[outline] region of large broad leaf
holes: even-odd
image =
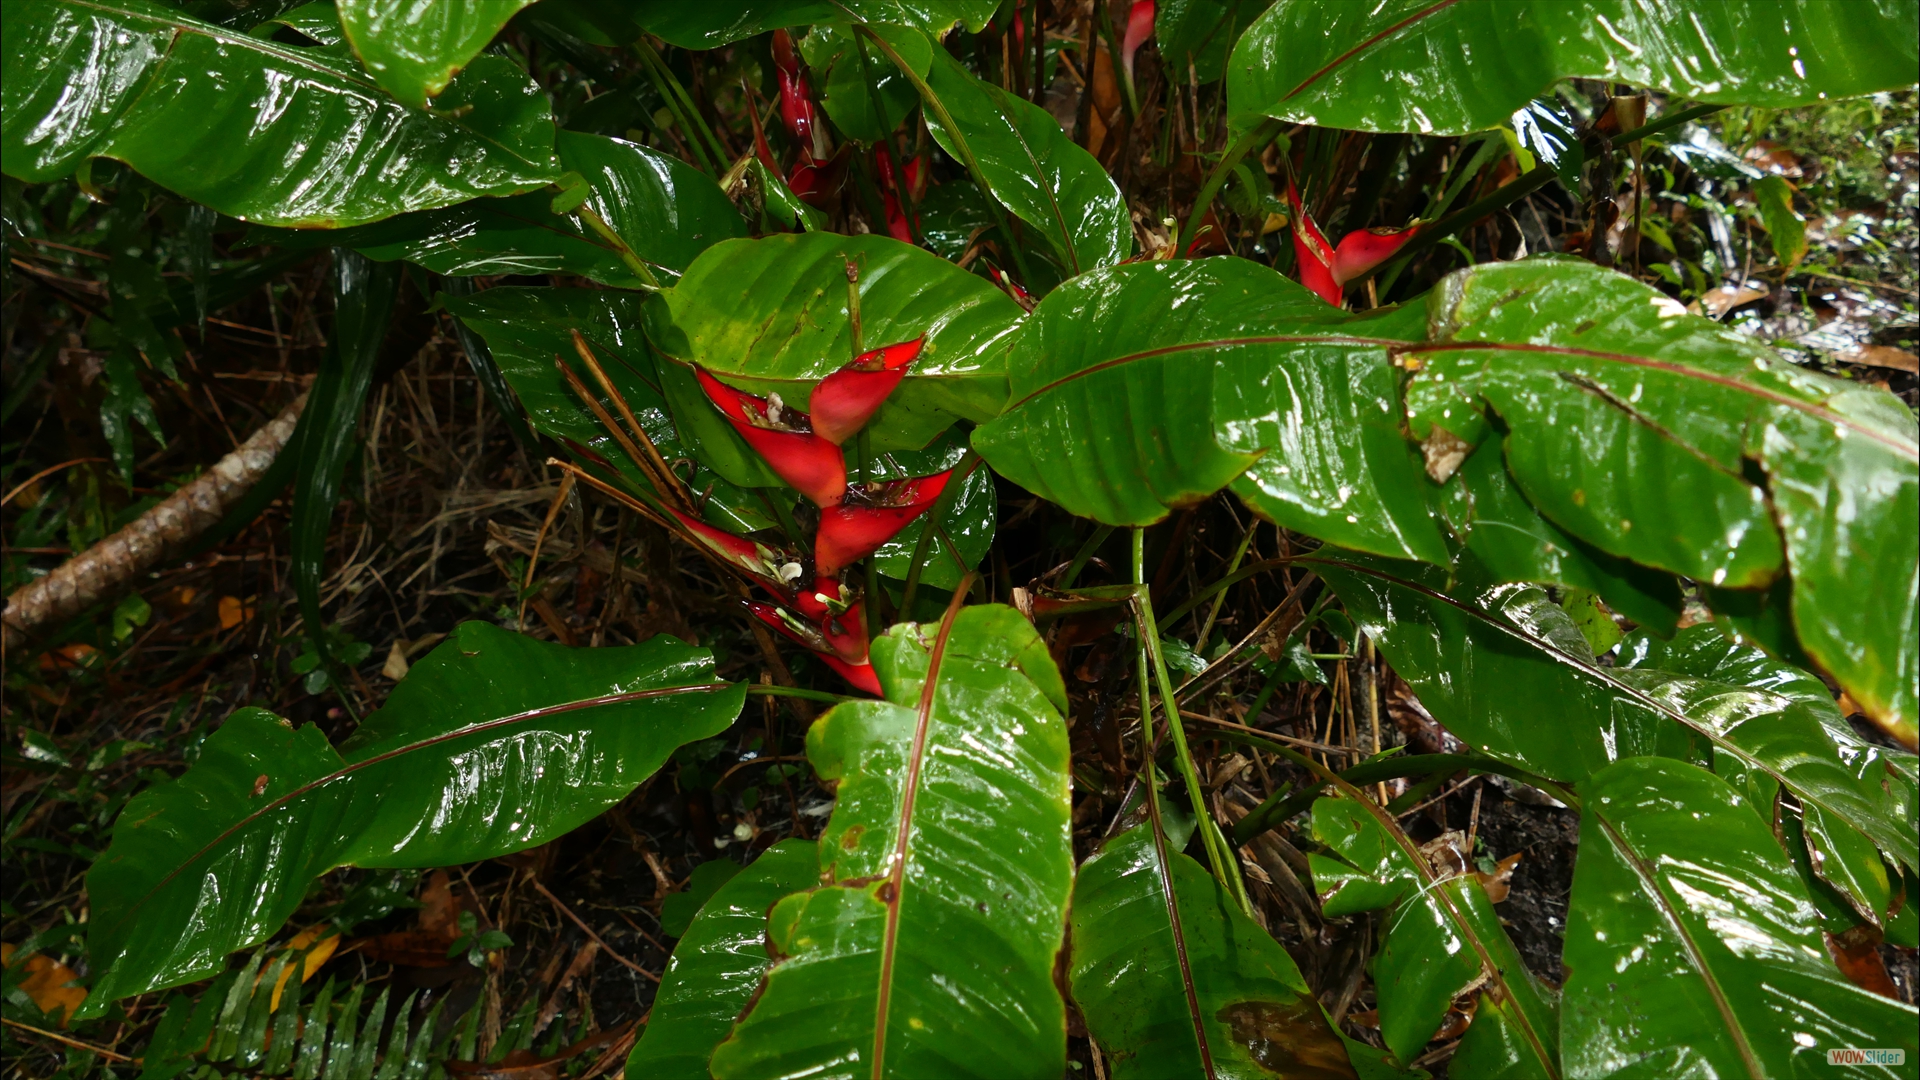
[[[778,28],[839,21],[852,17],[865,22],[899,24],[942,34],[960,22],[972,33],[981,30],[999,7],[999,0],[737,0],[724,4],[653,3],[634,16],[647,30],[673,44],[692,49],[710,49]]]
[[[1543,776],[1579,784],[1617,759],[1651,754],[1708,761],[1770,775],[1804,802],[1861,831],[1882,849],[1911,866],[1920,842],[1876,774],[1862,775],[1810,705],[1770,691],[1658,671],[1601,667],[1568,615],[1534,586],[1461,587],[1459,597],[1445,592],[1449,583],[1435,569],[1412,564],[1389,566],[1355,555],[1305,560],[1339,595],[1357,624],[1373,639],[1435,717],[1463,742]]]
[[[535,0],[339,0],[339,21],[355,53],[380,85],[406,105],[422,109],[443,92],[454,76],[480,53],[513,15]]]
[[[708,1080],[708,1058],[750,1002],[772,960],[767,949],[768,914],[777,900],[817,884],[819,865],[817,844],[790,838],[768,849],[708,898],[675,948],[656,993],[644,1034],[631,1051],[626,1067],[628,1075],[663,1080]]]
[[[1527,969],[1478,880],[1467,874],[1441,875],[1383,809],[1362,799],[1342,797],[1320,799],[1313,808],[1313,835],[1331,854],[1309,854],[1309,865],[1324,915],[1330,918],[1390,908],[1372,970],[1383,1041],[1401,1061],[1412,1061],[1436,1032],[1457,996],[1476,990],[1480,999],[1470,1027],[1449,1066],[1450,1074],[1484,1079],[1560,1076],[1555,1002]]]
[[[1282,525],[1350,547],[1445,564],[1449,555],[1429,501],[1434,489],[1400,431],[1396,373],[1388,356],[1418,312],[1352,319],[1266,267],[1232,257],[1130,264],[1081,276],[1054,291],[1037,307],[1015,341],[1009,369],[1012,404],[1000,418],[976,431],[974,444],[999,473],[1075,513],[1116,525],[1147,524],[1207,497],[1229,483],[1256,511]]]
[[[1228,87],[1231,115],[1242,122],[1263,114],[1294,122],[1363,130],[1459,134],[1495,126],[1563,78],[1590,78],[1650,87],[1705,102],[1785,106],[1908,86],[1915,82],[1917,25],[1914,5],[1897,0],[1861,3],[1826,0],[1730,0],[1705,6],[1676,0],[1521,0],[1499,3],[1409,0],[1327,6],[1310,0],[1280,0],[1241,37],[1229,62]]]
[[[433,114],[412,110],[393,100],[356,65],[331,50],[283,45],[204,23],[149,0],[47,0],[0,7],[0,31],[8,45],[0,74],[0,158],[8,175],[34,183],[64,176],[90,155],[119,159],[162,186],[244,221],[307,227],[342,227],[482,196],[524,192],[558,177],[552,118],[543,91],[503,57],[478,57],[441,97]]]
[[[1614,610],[1661,633],[1671,633],[1681,615],[1681,588],[1675,577],[1593,549],[1539,515],[1519,492],[1507,472],[1499,447],[1487,444],[1473,451],[1448,481],[1439,502],[1448,526],[1485,571],[1502,581],[1553,584],[1592,591],[1601,595]]]
[[[705,369],[732,384],[757,394],[780,393],[784,400],[803,408],[817,382],[856,356],[848,312],[847,262],[858,267],[860,319],[865,350],[925,337],[924,348],[903,381],[868,424],[874,450],[921,449],[958,419],[981,422],[997,415],[1005,403],[1007,342],[1023,311],[1002,290],[928,252],[886,237],[806,233],[720,243],[696,259],[678,284],[648,307],[647,336],[666,358]]]
[[[941,147],[969,169],[993,197],[1038,233],[1070,276],[1119,262],[1132,252],[1133,238],[1126,207],[1113,180],[1090,153],[1071,141],[1047,111],[974,76],[945,50],[936,48],[923,82],[924,112],[929,130]]]
[[[1912,746],[1920,713],[1920,435],[1913,414],[1889,394],[1797,368],[1751,337],[1684,313],[1673,301],[1633,279],[1584,262],[1546,259],[1474,267],[1447,278],[1429,299],[1430,342],[1405,351],[1419,368],[1406,393],[1414,434],[1432,445],[1450,435],[1472,445],[1490,432],[1483,411],[1495,412],[1506,429],[1506,468],[1532,506],[1568,532],[1603,551],[1724,588],[1760,588],[1791,567],[1793,621],[1806,652],[1840,682],[1871,717]],[[1749,461],[1766,473],[1765,488],[1746,478]]]
[[[837,806],[819,841],[823,886],[782,899],[772,912],[767,936],[779,956],[755,1001],[711,1058],[713,1076],[1058,1077],[1065,1071],[1065,1007],[1052,978],[1063,940],[1073,872],[1064,687],[1036,631],[1011,608],[995,605],[952,612],[939,628],[899,624],[873,643],[873,659],[888,700],[844,703],[816,721],[808,736],[808,756],[823,779],[837,784]]]
[[[377,260],[408,259],[440,274],[457,276],[575,274],[621,288],[638,289],[650,285],[628,261],[629,256],[648,265],[655,281],[670,280],[712,243],[746,234],[744,221],[712,179],[671,156],[625,140],[564,130],[556,143],[562,166],[588,180],[591,192],[585,205],[610,225],[619,242],[607,240],[572,215],[553,214],[550,194],[534,193],[498,199],[479,199],[334,232],[259,230],[254,236],[285,246],[320,243],[351,247]]]
[[[1247,1079],[1355,1077],[1347,1050],[1289,956],[1269,934],[1238,909],[1224,888],[1194,859],[1156,844],[1152,825],[1140,825],[1112,839],[1080,868],[1073,894],[1070,976],[1073,998],[1116,1079],[1174,1077],[1243,1078]]]
[[[934,588],[950,590],[958,585],[968,571],[979,565],[990,549],[998,524],[998,505],[992,471],[977,459],[964,478],[956,474],[951,482],[962,485],[947,513],[937,524],[925,550],[925,564],[919,581]],[[869,476],[885,480],[932,475],[958,466],[966,456],[966,438],[957,428],[922,451],[906,451],[885,455],[871,465]],[[873,553],[873,568],[898,582],[908,578],[922,534],[931,522],[931,514],[919,516]],[[849,474],[855,475],[857,457],[849,453]]]
[[[735,531],[752,531],[774,525],[773,510],[747,488],[779,488],[782,482],[718,415],[684,368],[657,364],[641,330],[643,299],[636,295],[584,289],[501,288],[447,301],[447,306],[486,341],[500,371],[521,402],[531,426],[573,448],[585,447],[594,457],[574,453],[583,466],[610,463],[621,479],[639,492],[653,492],[648,477],[566,383],[554,360],[561,357],[597,395],[601,390],[576,353],[571,333],[580,332],[666,462],[692,457],[697,467],[690,476],[680,473],[693,491],[706,495],[703,510],[713,524]],[[615,402],[600,398],[610,417],[620,416]]]
[[[337,866],[438,867],[488,858],[544,843],[584,823],[625,797],[681,744],[716,734],[733,721],[744,703],[744,688],[716,681],[712,654],[663,636],[629,648],[571,649],[522,637],[483,622],[467,622],[422,662],[338,750],[314,725],[299,728],[259,708],[238,711],[209,739],[199,759],[184,775],[135,796],[115,828],[112,845],[89,872],[89,953],[96,980],[83,1013],[100,1016],[116,998],[208,977],[221,969],[228,953],[263,941],[293,913],[316,877]]]
[[[1595,776],[1587,790],[1565,945],[1568,978],[1563,997],[1563,1052],[1571,1075],[1694,1075],[1793,1076],[1829,1073],[1827,1050],[1852,1048],[1902,1048],[1910,1062],[1920,1050],[1920,1014],[1912,1007],[1853,986],[1828,960],[1812,903],[1767,826],[1727,783],[1697,767],[1661,758],[1626,759]],[[1857,1063],[1852,1072],[1892,1078],[1911,1070]]]

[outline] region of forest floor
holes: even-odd
[[[573,496],[550,514],[559,475],[519,447],[480,389],[447,322],[414,303],[415,347],[380,374],[331,539],[322,598],[331,619],[364,654],[348,685],[311,693],[298,665],[305,646],[289,581],[288,509],[284,500],[221,545],[159,570],[33,650],[6,658],[4,758],[0,758],[0,939],[47,960],[8,969],[5,1076],[132,1075],[164,995],[135,998],[100,1022],[61,1028],[65,979],[85,976],[86,874],[129,796],[190,766],[203,742],[235,708],[256,704],[342,739],[459,620],[482,619],[574,645],[620,644],[667,632],[716,650],[723,677],[759,681],[760,657],[718,582],[663,533],[602,500]],[[342,936],[317,980],[475,1016],[470,1075],[585,1076],[617,1074],[671,952],[674,896],[703,861],[745,858],[788,836],[816,837],[831,801],[799,762],[809,707],[761,697],[720,737],[690,746],[612,811],[543,848],[429,873],[338,870],[319,883],[288,930],[330,923]],[[195,466],[209,463],[273,415],[309,380],[322,345],[313,311],[321,263],[290,272],[279,294],[208,325],[194,355],[201,395],[160,402],[171,439],[140,466],[152,486],[102,496],[107,471],[48,477],[9,496],[4,522],[9,589],[99,537]],[[1849,195],[1809,220],[1818,271],[1747,274],[1706,310],[1831,372],[1886,385],[1916,405],[1916,156],[1909,94],[1894,151],[1877,166],[1878,199]],[[1469,860],[1519,858],[1499,910],[1534,975],[1556,984],[1578,835],[1577,816],[1529,788],[1490,778],[1459,779],[1405,821],[1421,842],[1456,833]],[[1367,917],[1324,923],[1284,895],[1298,851],[1285,844],[1249,847],[1264,874],[1262,913],[1351,1033],[1368,1039],[1373,995],[1363,970],[1377,929]],[[93,359],[77,328],[32,385],[8,384],[6,488],[58,461],[102,456],[86,389]],[[1077,778],[1075,821],[1083,856],[1117,808],[1118,783],[1097,768],[1126,720],[1117,710],[1130,676],[1118,636],[1094,633],[1061,653],[1074,695],[1076,745],[1094,765]],[[1328,685],[1289,685],[1253,725],[1359,747],[1366,672],[1344,661],[1328,665]],[[1238,538],[1236,508],[1219,501],[1156,529],[1152,564],[1171,604],[1216,573]],[[990,568],[999,595],[1037,576],[1090,529],[1002,483],[1002,551],[1033,553]],[[1383,744],[1437,750],[1448,737],[1386,669],[1377,673]],[[1277,787],[1269,760],[1202,743],[1229,817]],[[1826,146],[1842,138],[1808,120],[1798,145],[1758,165],[1793,169],[1804,191],[1856,165]],[[1245,632],[1287,587],[1280,579],[1227,605],[1220,626]],[[512,940],[475,963],[446,954],[462,932],[461,915]],[[1912,1003],[1920,977],[1913,950],[1881,949],[1898,995]],[[1072,1076],[1101,1073],[1084,1036],[1074,1038]],[[1422,1063],[1442,1076],[1457,1030],[1439,1036]],[[1258,549],[1305,543],[1263,528]],[[1346,694],[1346,720],[1329,726],[1326,702]],[[1651,266],[1662,254],[1647,241],[1636,254]],[[797,678],[828,680],[795,657]],[[39,279],[15,272],[15,290]]]

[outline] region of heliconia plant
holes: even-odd
[[[371,0],[301,7],[239,31],[148,0],[41,0],[8,4],[1,145],[9,184],[52,182],[107,159],[216,213],[337,243],[333,343],[311,399],[345,418],[296,450],[332,445],[330,501],[377,354],[398,260],[423,268],[493,400],[573,490],[613,500],[706,561],[776,686],[729,682],[719,653],[662,635],[632,646],[574,650],[480,620],[459,625],[344,742],[254,708],[233,714],[183,773],[135,796],[87,878],[91,1017],[127,997],[204,980],[278,931],[334,867],[442,867],[542,845],[621,802],[683,746],[727,730],[753,693],[823,699],[804,752],[833,808],[818,836],[772,844],[703,903],[678,941],[629,1060],[627,1076],[1061,1077],[1072,1045],[1111,1077],[1419,1077],[1449,1016],[1453,1077],[1822,1075],[1829,1050],[1878,1046],[1920,1057],[1920,1011],[1862,986],[1835,958],[1862,941],[1916,946],[1920,800],[1920,423],[1884,387],[1822,375],[1633,277],[1565,255],[1410,272],[1348,311],[1349,288],[1474,222],[1445,216],[1325,237],[1292,179],[1342,132],[1485,137],[1562,79],[1605,79],[1668,94],[1644,127],[1579,143],[1603,156],[1732,102],[1782,108],[1910,86],[1916,65],[1915,5],[1766,0],[1527,3],[1132,3],[1121,31],[1096,7],[1069,61],[1025,1],[601,5],[443,0],[444,35]],[[1471,853],[1413,840],[1387,782],[1437,785],[1461,771],[1525,785],[1579,818],[1560,987],[1530,972]],[[1278,683],[1322,678],[1307,632],[1377,655],[1459,752],[1358,754],[1258,727]],[[567,117],[628,138],[559,129],[549,98],[493,34],[528,34],[542,56],[646,63],[632,130],[599,92]],[[1181,548],[1148,562],[1147,531],[1212,501],[1245,532],[1230,571],[1176,606]],[[1074,557],[1018,583],[992,554],[1003,499],[1092,531]],[[1286,895],[1306,927],[1366,927],[1345,997],[1270,932],[1262,897]],[[1085,131],[1165,122],[1167,197],[1117,185]],[[655,44],[724,70],[747,118],[716,132]],[[1224,589],[1284,570],[1288,593],[1268,619],[1215,646]],[[1041,107],[1061,62],[1109,104],[1071,117]],[[1291,777],[1254,810],[1223,800],[1234,774],[1257,765]],[[1207,776],[1194,745],[1229,736],[1259,759]],[[1191,147],[1203,82],[1225,135]],[[1229,681],[1245,669],[1273,671],[1249,710]],[[1349,1010],[1364,972],[1375,1007],[1364,1029]],[[300,569],[318,612],[323,542]],[[1067,650],[1096,639],[1101,663],[1065,667]],[[1272,558],[1247,552],[1269,525],[1286,537]],[[1141,120],[1142,86],[1176,106]],[[1089,710],[1084,685],[1128,683]]]

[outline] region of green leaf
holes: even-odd
[[[1551,584],[1597,593],[1622,614],[1661,633],[1670,633],[1680,618],[1682,599],[1678,581],[1670,574],[1664,574],[1597,550],[1571,536],[1535,511],[1514,485],[1497,446],[1484,445],[1472,451],[1445,486],[1439,501],[1446,524],[1485,573],[1500,581]]]
[[[1530,504],[1566,531],[1603,551],[1726,589],[1763,587],[1791,568],[1793,622],[1802,646],[1882,727],[1912,746],[1920,711],[1920,436],[1912,413],[1888,393],[1800,369],[1749,336],[1684,313],[1676,303],[1629,277],[1580,261],[1550,258],[1478,266],[1449,276],[1429,300],[1430,343],[1405,350],[1419,368],[1405,392],[1414,435],[1433,447],[1440,428],[1472,444],[1485,436],[1481,409],[1495,413],[1508,429],[1503,444],[1508,471]],[[1750,461],[1766,476],[1764,486],[1747,478]]]
[[[451,79],[480,53],[513,15],[535,0],[338,0],[339,21],[352,48],[374,79],[401,103],[423,110],[446,89]]]
[[[395,103],[351,61],[326,50],[283,45],[195,20],[149,0],[48,0],[5,6],[0,23],[8,48],[0,83],[0,163],[7,175],[35,183],[67,175],[90,155],[118,159],[164,187],[244,221],[303,227],[343,227],[479,196],[517,194],[553,180],[561,171],[552,153],[553,123],[543,91],[505,58],[480,56],[443,95],[432,115]]]
[[[1443,875],[1380,807],[1345,796],[1318,800],[1313,807],[1313,838],[1332,852],[1307,856],[1315,887],[1327,918],[1391,908],[1372,968],[1383,1041],[1400,1061],[1412,1061],[1437,1031],[1456,997],[1479,987],[1479,1007],[1449,1069],[1450,1073],[1477,1078],[1559,1076],[1556,1009],[1552,994],[1532,977],[1478,881],[1467,874]]]
[[[672,44],[691,49],[711,49],[778,28],[841,21],[850,16],[864,22],[900,24],[942,34],[959,22],[971,32],[980,32],[999,7],[999,0],[737,0],[727,4],[663,3],[651,4],[633,16],[649,31]]]
[[[823,780],[837,784],[837,807],[819,842],[822,886],[780,900],[769,918],[768,939],[780,956],[756,1000],[711,1058],[713,1076],[837,1074],[887,1076],[1059,1077],[1065,1070],[1065,1008],[1052,976],[1063,942],[1073,870],[1064,687],[1034,628],[1011,608],[995,605],[958,610],[939,628],[898,624],[873,643],[872,656],[888,700],[843,703],[816,721],[808,736],[808,755]]]
[[[821,103],[834,123],[848,138],[872,144],[886,139],[920,100],[912,80],[878,51],[867,45],[864,52],[857,40],[839,53],[826,74]],[[914,32],[892,33],[885,27],[875,31],[889,34],[889,41],[923,80],[932,64],[932,48],[925,36]]]
[[[1712,759],[1769,775],[1801,799],[1866,834],[1879,847],[1911,866],[1920,842],[1873,774],[1856,773],[1845,751],[1809,706],[1782,694],[1669,672],[1599,667],[1572,620],[1537,587],[1507,584],[1484,589],[1470,599],[1448,595],[1440,572],[1413,564],[1388,565],[1346,555],[1302,562],[1322,576],[1435,718],[1465,743],[1539,775],[1578,784],[1620,758],[1655,755],[1702,759],[1710,743]],[[1538,722],[1544,714],[1556,718],[1551,726]]]
[[[746,235],[745,222],[714,180],[678,159],[630,141],[563,130],[556,143],[562,165],[583,175],[592,188],[586,206],[604,219],[639,258],[652,265],[676,272],[685,270],[699,254],[720,241]]]
[[[1140,825],[1115,837],[1080,867],[1073,894],[1070,975],[1072,993],[1092,1039],[1103,1051],[1114,1079],[1185,1076],[1238,1077],[1354,1076],[1347,1050],[1286,951],[1237,907],[1225,890],[1197,861],[1177,851],[1160,854],[1150,825]]]
[[[954,479],[964,485],[929,543],[921,582],[929,587],[948,590],[957,587],[968,571],[979,565],[991,548],[997,527],[999,509],[992,472],[976,459],[976,465],[963,478]],[[884,480],[931,475],[958,466],[966,454],[965,438],[956,428],[923,451],[904,451],[887,455],[871,474]],[[922,514],[874,552],[873,568],[897,581],[904,581],[910,574],[914,552],[931,516]],[[856,468],[850,454],[849,473]]]
[[[501,373],[519,399],[533,428],[566,444],[583,466],[608,461],[631,489],[650,493],[648,478],[568,387],[555,364],[555,356],[564,358],[586,385],[598,387],[575,353],[571,332],[580,331],[664,458],[670,462],[689,454],[700,463],[688,482],[693,491],[708,493],[705,508],[714,525],[745,532],[772,526],[765,505],[746,487],[781,487],[781,482],[711,407],[690,374],[676,365],[658,365],[641,330],[644,299],[638,295],[586,289],[496,288],[465,298],[450,298],[445,305],[485,339]],[[610,415],[619,416],[611,401],[602,400]],[[594,457],[582,456],[575,447],[589,449]]]
[[[1604,655],[1623,639],[1624,634],[1595,593],[1580,589],[1569,589],[1559,603],[1576,625],[1594,655]]]
[[[768,912],[779,899],[818,883],[818,845],[790,838],[774,846],[722,884],[700,908],[678,943],[662,977],[645,1032],[634,1047],[625,1066],[629,1075],[669,1080],[707,1080],[709,1057],[750,1001],[772,959],[767,952]],[[736,865],[724,859],[701,866]]]
[[[1828,960],[1812,903],[1765,823],[1726,782],[1695,766],[1654,757],[1622,760],[1594,777],[1587,791],[1564,949],[1569,978],[1563,993],[1563,1052],[1571,1075],[1814,1075],[1828,1070],[1826,1051],[1839,1048],[1903,1048],[1910,1061],[1920,1050],[1920,1016],[1914,1008],[1853,986]],[[1902,1071],[1863,1065],[1854,1071],[1892,1078]]]
[[[1769,175],[1754,183],[1753,192],[1758,215],[1767,232],[1778,263],[1789,271],[1793,270],[1805,256],[1807,249],[1805,220],[1794,209],[1792,203],[1792,186],[1782,177]]]
[[[860,316],[865,350],[926,337],[922,353],[867,427],[874,451],[921,449],[960,418],[979,423],[997,415],[1005,403],[1007,340],[1024,312],[1004,292],[927,251],[884,237],[807,233],[722,242],[700,255],[679,282],[647,309],[647,337],[666,359],[704,368],[729,383],[756,394],[779,392],[788,403],[807,402],[815,383],[854,359],[845,267],[850,260],[860,268]]]
[[[264,941],[293,913],[316,878],[336,866],[439,867],[511,853],[563,835],[621,800],[680,744],[719,733],[739,714],[745,689],[715,681],[712,654],[664,637],[626,648],[572,649],[519,636],[482,622],[467,622],[422,661],[340,749],[312,725],[299,728],[259,708],[237,711],[206,743],[197,762],[180,778],[148,789],[133,799],[115,829],[113,843],[88,874],[91,919],[88,951],[96,980],[82,1013],[98,1017],[117,998],[207,977],[221,969],[228,953]]]
[[[1388,356],[1405,315],[1351,319],[1268,268],[1236,258],[1130,264],[1080,276],[1042,300],[1014,341],[1009,366],[1012,406],[975,433],[974,444],[1000,474],[1082,516],[1120,526],[1162,520],[1171,508],[1193,505],[1228,484],[1260,514],[1283,525],[1342,545],[1445,564],[1449,555],[1430,502],[1433,489],[1398,427],[1396,376]]]
[[[1703,102],[1782,107],[1912,85],[1920,30],[1911,4],[1835,4],[1811,0],[1731,0],[1704,8],[1673,2],[1526,0],[1497,4],[1405,0],[1330,8],[1308,0],[1280,0],[1239,39],[1228,65],[1230,119],[1244,127],[1261,115],[1327,127],[1457,135],[1493,127],[1561,79],[1586,78],[1628,83]]]
[[[1069,276],[1116,263],[1132,253],[1133,237],[1126,207],[1112,179],[1091,154],[1071,141],[1047,111],[979,79],[943,49],[934,49],[931,66],[920,85],[928,129],[940,146],[967,168],[978,184],[1039,234]],[[906,57],[889,43],[881,51],[892,50],[898,66]],[[890,41],[902,33],[882,34],[881,41]]]
[[[252,35],[260,37],[272,37],[276,27],[286,27],[324,46],[335,46],[345,44],[346,40],[338,7],[328,0],[312,0],[250,29]]]
[[[741,870],[741,866],[730,859],[722,858],[707,861],[694,867],[683,890],[669,895],[664,899],[660,919],[661,931],[667,936],[678,938],[685,934],[694,917],[711,896]]]
[[[1242,32],[1272,4],[1273,0],[1161,0],[1155,11],[1155,39],[1171,80],[1177,84],[1187,84],[1189,74],[1201,84],[1212,83],[1225,73],[1228,56]]]
[[[920,217],[920,232],[926,246],[945,259],[957,262],[981,235],[996,224],[993,212],[977,186],[966,180],[952,180],[931,187],[915,208]]]

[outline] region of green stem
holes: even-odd
[[[1176,696],[1160,645],[1149,592],[1144,573],[1144,529],[1135,526],[1132,530],[1132,573],[1135,590],[1134,606],[1141,645],[1151,662],[1168,730],[1172,740],[1180,772],[1186,786],[1214,875],[1227,889],[1243,912],[1251,916],[1251,906],[1235,861],[1206,803],[1206,792],[1200,781],[1179,715]],[[1143,687],[1139,708],[1143,724],[1151,726],[1151,702]]]
[[[709,170],[716,178],[723,173],[728,156],[695,104],[665,61],[643,36],[634,43],[634,48],[650,66],[656,85],[687,129],[690,144],[705,157],[708,152],[712,154],[712,164]],[[700,147],[698,141],[703,137],[705,141],[705,148]],[[676,99],[681,107],[673,108]]]
[[[904,587],[900,609],[902,619],[911,619],[911,605],[917,591],[925,564],[927,552],[938,525],[950,511],[961,490],[981,459],[975,451],[969,449],[965,457],[957,464],[949,481],[939,498],[923,520],[922,532],[916,543],[909,573]]]
[[[1071,589],[1078,576],[1097,549],[1104,543],[1114,530],[1114,526],[1100,525],[1078,551],[1061,579],[1057,584],[1057,588],[1062,591]]]
[[[1196,649],[1204,654],[1211,633],[1225,600],[1225,589],[1217,593],[1213,604],[1196,640]],[[1257,525],[1257,518],[1255,523],[1250,525],[1240,541],[1230,562],[1228,572],[1229,576],[1237,570],[1252,542]],[[1176,620],[1170,617],[1167,621],[1169,626],[1176,625]]]
[[[613,246],[617,255],[626,266],[649,287],[656,290],[663,287],[647,265],[603,218],[588,205],[583,204],[573,211],[590,229]]]
[[[1234,168],[1245,155],[1255,147],[1270,141],[1279,133],[1281,121],[1268,118],[1233,143],[1206,178],[1177,240],[1175,256],[1183,257],[1208,209]]]
[[[1181,618],[1193,611],[1200,603],[1233,585],[1262,573],[1283,567],[1294,561],[1293,557],[1280,557],[1259,562],[1230,573],[1219,580],[1204,587],[1186,601],[1175,608],[1164,618],[1168,625],[1173,625]]]

